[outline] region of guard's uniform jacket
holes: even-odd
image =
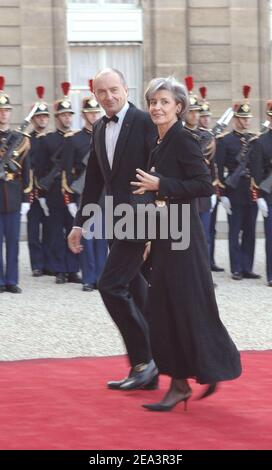
[[[85,173],[88,159],[90,155],[90,148],[92,137],[92,132],[86,128],[82,129],[72,135],[66,134],[63,150],[62,159],[63,168],[62,189],[66,203],[72,202],[79,203],[80,195],[76,193],[71,189],[70,185]],[[82,238],[82,244],[84,248],[80,257],[80,265],[82,273],[82,284],[94,287],[96,286],[104,267],[107,258],[108,246],[106,239],[100,239],[92,238],[90,239]],[[102,225],[104,222],[104,217],[102,216]],[[104,203],[100,200],[102,208]]]
[[[0,213],[11,213],[20,210],[21,204],[23,202],[30,202],[30,198],[32,189],[33,178],[30,169],[30,161],[28,152],[30,147],[28,138],[26,136],[19,148],[16,149],[16,154],[13,158],[19,171],[13,172],[9,167],[5,166],[5,177],[0,179]],[[0,143],[4,137],[6,139],[11,131],[9,130],[4,132],[0,130]]]
[[[256,140],[257,136],[251,133],[244,134],[235,130],[217,138],[216,158],[221,195],[229,198],[231,205],[232,214],[228,215],[229,231],[229,250],[231,270],[232,274],[239,278],[244,275],[249,276],[252,271],[254,259],[255,243],[255,235],[257,212],[257,204],[252,200],[250,167],[249,157],[253,144]],[[245,173],[240,177],[236,189],[226,185],[226,180],[229,174],[231,176],[239,165],[239,159],[242,153],[247,162]]]
[[[31,206],[27,216],[28,222],[27,226],[28,236],[28,244],[30,256],[30,260],[33,273],[36,271],[40,271],[41,273],[50,271],[49,261],[50,259],[48,252],[48,217],[46,217],[41,207],[38,199],[43,196],[43,192],[39,190],[37,185],[36,168],[40,155],[41,143],[46,134],[44,133],[38,133],[35,129],[30,133],[31,139],[31,143],[30,158],[31,168],[33,175],[33,187],[31,197]],[[41,226],[43,230],[39,230]]]
[[[246,205],[251,203],[251,196],[250,187],[251,183],[250,178],[250,173],[249,154],[252,147],[257,138],[256,134],[250,133],[246,135],[235,130],[232,131],[232,132],[220,135],[217,139],[216,154],[216,161],[218,169],[218,176],[222,187],[222,191],[221,195],[227,196],[230,200],[232,204]],[[225,185],[225,180],[227,176],[232,174],[239,165],[238,159],[237,158],[242,150],[246,137],[249,141],[248,146],[248,150],[246,158],[248,159],[246,174],[240,177],[240,178],[237,188],[234,189]]]
[[[85,128],[82,129],[82,130],[66,134],[62,154],[62,167],[63,171],[62,180],[62,191],[65,196],[65,203],[74,202],[79,203],[79,195],[74,192],[70,187],[73,182],[76,181],[85,170],[87,165],[88,158],[90,154],[90,148],[92,136],[92,132]]]
[[[39,156],[36,163],[36,176],[37,182],[40,192],[40,196],[46,197],[48,206],[58,207],[60,208],[65,206],[64,199],[62,191],[62,186],[61,182],[62,178],[61,165],[58,174],[52,183],[52,185],[49,191],[44,191],[39,186],[39,179],[47,175],[52,169],[56,163],[52,159],[56,156],[57,161],[61,162],[61,158],[65,137],[65,133],[59,130],[48,133],[45,137],[41,139],[41,143],[40,147]]]
[[[29,140],[26,136],[22,142],[14,152],[12,160],[16,166],[17,170],[13,171],[5,162],[1,169],[2,175],[0,181],[0,241],[5,240],[6,248],[6,258],[4,263],[3,243],[0,244],[0,283],[1,293],[3,288],[9,289],[13,288],[13,292],[18,292],[17,287],[19,275],[18,268],[19,239],[20,229],[20,211],[22,202],[30,202],[30,197],[32,189],[32,178],[30,168],[30,161],[28,151],[30,147]],[[0,132],[0,141],[8,136],[11,131]]]
[[[39,155],[36,166],[36,173],[37,183],[40,187],[40,179],[48,175],[55,166],[57,161],[57,169],[55,177],[49,190],[45,191],[39,190],[41,195],[47,198],[46,199],[49,210],[48,224],[49,226],[48,234],[49,260],[48,264],[51,272],[58,273],[77,273],[79,268],[78,260],[78,256],[71,252],[67,243],[67,237],[71,230],[73,225],[73,218],[70,214],[66,205],[62,185],[62,155],[64,144],[66,140],[65,135],[68,134],[59,130],[47,134],[41,141],[41,146]]]

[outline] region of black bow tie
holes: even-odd
[[[104,116],[103,117],[103,122],[104,120],[105,124],[107,124],[111,121],[115,122],[116,123],[117,123],[119,119],[118,116],[114,115],[111,117],[107,117],[106,115]]]

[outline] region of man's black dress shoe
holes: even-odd
[[[233,280],[241,280],[243,279],[243,275],[242,274],[238,272],[234,272],[231,277],[232,277]]]
[[[140,387],[140,389],[145,390],[155,390],[159,388],[159,377],[157,374],[150,382]],[[107,383],[107,387],[110,389],[115,390],[120,390],[121,389],[121,385],[125,383],[131,376],[119,381],[110,381]]]
[[[84,284],[82,288],[83,291],[90,292],[94,290],[95,288],[96,287],[92,284]]]
[[[70,283],[82,283],[82,279],[81,278],[78,274],[79,273],[68,273],[67,276],[67,281]]]
[[[270,287],[272,287],[272,280],[267,282],[269,283],[267,285]]]
[[[224,272],[225,270],[225,269],[220,267],[216,265],[211,265],[211,271],[216,272]]]
[[[128,391],[131,390],[135,390],[139,389],[143,386],[149,384],[154,377],[158,375],[158,370],[154,361],[155,360],[151,360],[148,364],[140,364],[134,367],[131,376],[126,379],[123,384],[120,385],[120,390]]]
[[[32,272],[33,277],[39,277],[43,276],[43,271],[39,269],[34,269]]]
[[[2,293],[6,291],[6,287],[2,285],[0,287],[0,293]]]
[[[6,285],[6,291],[11,293],[18,294],[22,292],[22,290],[19,286],[15,285]]]
[[[251,279],[260,279],[261,277],[262,276],[252,272],[244,272],[243,275],[244,278]]]
[[[65,273],[57,273],[56,276],[56,281],[55,279],[56,284],[64,284],[66,282],[66,278]]]

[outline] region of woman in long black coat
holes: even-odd
[[[134,187],[134,194],[141,194],[146,191],[155,191],[157,199],[166,203],[168,207],[168,216],[170,220],[173,204],[177,204],[179,228],[185,230],[190,226],[190,241],[187,249],[174,249],[170,228],[167,239],[160,239],[159,235],[151,242],[152,268],[151,283],[147,307],[153,355],[161,374],[168,374],[172,378],[170,387],[161,402],[143,406],[153,411],[166,411],[171,409],[179,402],[183,401],[185,406],[192,392],[187,380],[194,377],[200,384],[210,384],[202,396],[207,396],[215,390],[217,382],[237,378],[241,373],[240,355],[219,317],[209,262],[208,250],[196,204],[196,198],[210,196],[213,192],[208,172],[198,143],[189,131],[183,128],[181,118],[188,106],[188,96],[184,86],[172,78],[159,78],[151,81],[146,93],[146,98],[152,120],[158,127],[158,137],[157,144],[151,155],[149,173],[137,169],[137,182],[131,182]],[[190,216],[182,217],[182,206],[188,204]]]

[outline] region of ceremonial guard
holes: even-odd
[[[63,150],[63,191],[65,195],[65,200],[67,204],[78,204],[84,186],[86,169],[90,153],[90,149],[93,133],[93,125],[101,116],[101,109],[94,96],[93,91],[92,79],[89,83],[91,94],[83,98],[81,111],[84,122],[84,126],[81,131],[77,132],[73,135],[65,138]],[[82,272],[82,290],[88,292],[95,290],[106,260],[108,247],[105,239],[88,238],[82,237],[83,252],[80,255],[80,264]],[[101,222],[105,219],[103,216]]]
[[[10,131],[10,123],[12,108],[10,101],[10,97],[4,92],[4,87],[5,81],[4,77],[0,77],[0,292],[21,293],[21,289],[18,285],[18,261],[21,214],[25,216],[30,208],[30,198],[32,187],[30,168],[30,161],[28,153],[30,148],[29,138],[19,131]],[[6,260],[4,264],[3,256],[3,245],[4,239],[6,246]]]
[[[66,238],[72,227],[75,211],[73,205],[66,205],[62,188],[62,153],[66,134],[73,135],[71,128],[73,111],[71,102],[68,97],[70,85],[67,81],[61,84],[64,95],[62,99],[57,100],[54,104],[54,111],[57,130],[46,135],[41,141],[39,156],[36,167],[36,177],[40,196],[46,199],[43,209],[49,212],[48,219],[49,231],[48,236],[49,258],[49,264],[50,268],[56,275],[56,284],[64,284],[66,281],[80,283],[81,281],[78,275],[79,265],[78,255],[73,254],[68,247]]]
[[[38,277],[50,273],[48,246],[48,220],[49,212],[46,206],[45,198],[40,196],[38,187],[36,185],[36,162],[39,157],[40,147],[42,139],[46,134],[46,130],[49,122],[50,115],[48,105],[44,100],[44,96],[45,88],[42,86],[37,86],[36,91],[39,100],[37,109],[32,118],[33,131],[30,133],[31,137],[31,149],[30,153],[31,167],[34,176],[33,180],[32,201],[30,209],[27,215],[28,221],[27,227],[28,231],[28,243],[32,272],[34,277]]]
[[[185,77],[185,81],[189,94],[189,109],[185,116],[185,128],[191,132],[199,143],[207,166],[211,174],[211,178],[214,179],[214,170],[213,159],[215,151],[215,140],[210,131],[199,127],[199,125],[201,106],[198,96],[193,93],[194,84],[192,75]],[[212,200],[214,206],[214,198],[208,197],[198,198],[198,206],[199,214],[204,230],[209,251],[210,249],[210,218],[212,206]]]
[[[252,272],[254,258],[256,218],[257,216],[257,204],[252,199],[250,183],[249,155],[253,144],[258,137],[249,131],[250,121],[252,117],[250,104],[248,98],[250,91],[250,86],[246,85],[243,87],[244,101],[234,105],[233,131],[227,134],[223,134],[217,139],[216,158],[221,189],[221,202],[228,215],[229,233],[229,251],[232,279],[237,280],[242,280],[243,278],[256,279],[261,276]]]
[[[250,157],[250,161],[252,180],[252,189],[259,208],[264,218],[265,239],[266,261],[266,268],[267,282],[269,287],[272,287],[272,101],[268,101],[266,113],[270,122],[270,126],[268,130],[258,138],[253,147]]]
[[[209,229],[209,238],[210,258],[211,270],[215,272],[222,272],[225,270],[217,265],[214,258],[215,250],[216,226],[217,211],[218,207],[219,199],[215,193],[211,198],[211,206],[210,215],[207,217],[210,218]],[[200,105],[199,129],[202,130],[204,135],[205,135],[205,131],[209,133],[212,133],[211,118],[212,115],[210,105],[206,98],[207,94],[207,88],[204,86],[199,88],[199,91],[202,98]],[[215,141],[211,134],[210,141],[208,137],[207,141],[206,150],[204,150],[205,156],[207,163],[211,170],[212,180],[213,178],[213,184],[216,185],[217,167],[215,159],[215,152],[216,146],[214,145],[216,141]],[[207,135],[209,138],[209,134],[206,134]]]

